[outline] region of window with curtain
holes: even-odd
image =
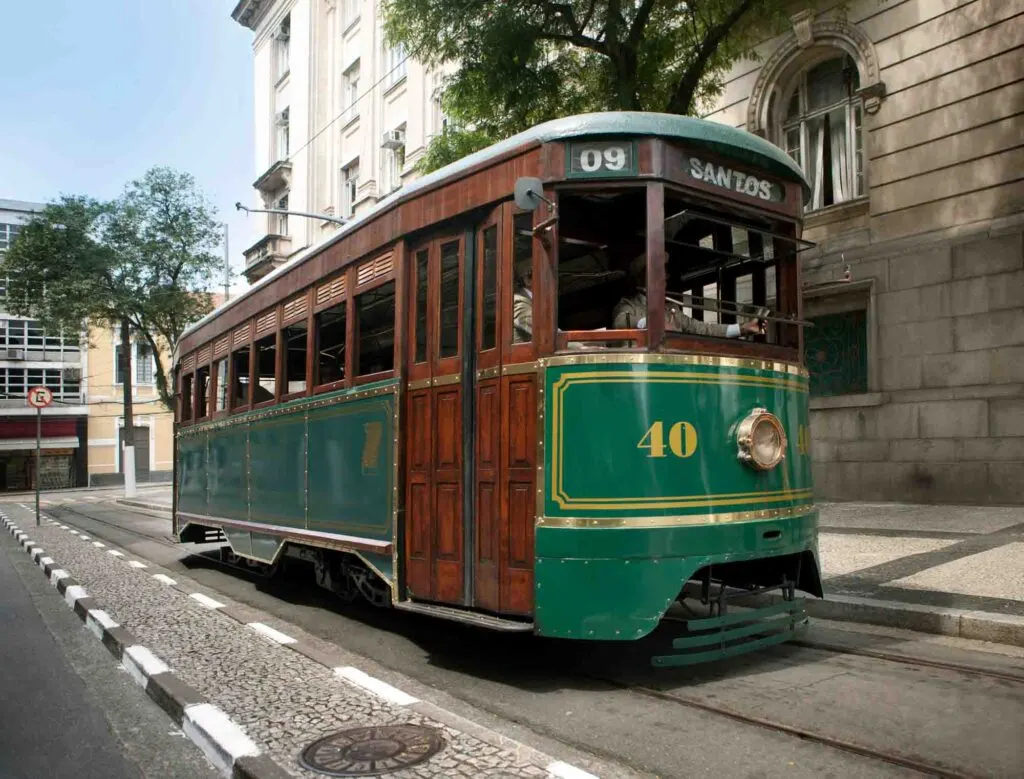
[[[861,100],[857,95],[859,76],[856,65],[849,56],[841,56],[821,63],[803,72],[787,102],[782,122],[781,145],[801,167],[812,187],[812,196],[807,210],[815,210],[860,197],[864,194],[864,159]]]

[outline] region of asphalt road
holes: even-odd
[[[119,667],[117,662],[56,593],[39,570],[7,533],[0,534],[0,779],[210,779],[220,776],[172,722]]]
[[[108,505],[52,507],[53,516],[248,605],[264,611],[374,662],[413,679],[413,692],[544,750],[556,741],[660,777],[882,777],[922,775],[903,766],[803,739],[792,733],[804,731],[942,768],[957,776],[1019,776],[1024,762],[1024,683],[790,645],[696,669],[655,671],[646,664],[662,635],[632,646],[628,652],[603,646],[497,634],[456,624],[365,606],[345,607],[297,571],[269,580],[225,570],[193,554],[196,548],[171,544],[169,520]],[[909,642],[884,631],[861,633],[819,627],[813,636],[883,651],[903,651],[943,661],[996,669],[1024,679],[1024,661],[1017,657],[978,651],[966,642],[920,638]],[[746,717],[759,717],[790,729],[789,735],[707,710],[722,707]]]

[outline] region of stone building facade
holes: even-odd
[[[345,218],[369,208],[416,176],[413,168],[445,121],[440,105],[440,78],[406,56],[404,49],[384,43],[380,0],[239,0],[231,17],[254,32],[254,128],[257,207],[307,212]],[[336,222],[295,216],[261,215],[264,235],[245,251],[247,281],[255,282],[305,248],[321,241],[339,228]]]
[[[817,327],[806,329],[806,354],[812,374],[812,435],[816,487],[823,499],[896,500],[998,504],[1024,504],[1024,63],[1024,6],[1002,0],[860,0],[846,4],[845,13],[825,8],[813,14],[795,6],[790,31],[757,47],[758,60],[740,62],[730,73],[723,93],[706,117],[768,137],[799,161],[815,189],[806,211],[805,237],[818,245],[803,254],[804,313]]]

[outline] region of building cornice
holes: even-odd
[[[239,0],[231,14],[232,18],[241,25],[255,31],[261,19],[272,4],[274,0]]]

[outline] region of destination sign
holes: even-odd
[[[688,173],[693,178],[714,186],[772,202],[782,202],[784,198],[784,188],[774,182],[718,164],[706,161],[691,155],[688,159]]]
[[[637,172],[635,144],[629,141],[617,141],[597,142],[589,141],[569,144],[567,164],[567,177],[574,178],[621,176],[635,176]]]

